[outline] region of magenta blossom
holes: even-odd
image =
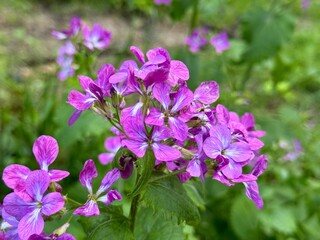
[[[26,240],[33,234],[39,234],[43,231],[44,225],[44,221],[42,215],[49,216],[61,210],[64,205],[64,199],[60,193],[56,192],[49,193],[44,196],[45,191],[49,188],[50,178],[47,172],[43,170],[37,170],[30,172],[25,182],[26,192],[29,196],[28,202],[18,196],[17,194],[13,193],[8,194],[4,199],[3,207],[8,214],[15,217],[16,219],[20,219],[18,226],[18,232],[19,236],[22,240]]]
[[[84,45],[89,49],[92,50],[97,49],[102,50],[108,47],[111,40],[111,32],[108,31],[104,29],[101,25],[97,24],[94,24],[91,30],[89,30],[88,26],[85,26],[83,30]]]
[[[74,75],[75,71],[74,67],[73,66],[73,57],[76,52],[76,50],[73,44],[69,41],[67,41],[64,46],[60,47],[58,53],[57,62],[60,67],[60,69],[58,73],[58,77],[61,81],[65,80],[69,77]]]
[[[229,44],[228,36],[226,32],[222,32],[216,36],[211,38],[211,43],[215,48],[217,53],[220,53],[228,49],[229,49],[230,45]]]
[[[89,194],[88,196],[89,198],[85,205],[80,207],[75,210],[74,215],[79,215],[88,216],[99,215],[100,213],[97,203],[97,201],[101,201],[107,205],[111,204],[113,201],[122,199],[122,197],[118,191],[114,190],[109,190],[112,184],[120,178],[120,171],[117,169],[113,169],[106,174],[101,183],[99,188],[95,194],[93,194],[92,185],[92,179],[98,176],[98,174],[93,160],[87,160],[85,163],[83,168],[79,176],[80,183],[88,190]],[[99,195],[106,192],[106,194],[102,196]]]
[[[57,141],[51,136],[41,135],[43,136],[38,137],[33,146],[33,152],[36,159],[41,169],[47,172],[51,182],[57,182],[63,179],[69,175],[69,172],[61,170],[49,170],[48,167],[54,162],[57,157],[59,150]],[[16,194],[27,201],[29,200],[29,196],[26,191],[26,180],[31,172],[29,168],[22,165],[16,164],[11,164],[4,169],[2,178],[5,183],[9,188],[13,189]]]
[[[203,145],[203,149],[207,156],[215,160],[218,157],[222,158],[228,161],[227,165],[221,170],[223,174],[227,177],[231,179],[238,178],[242,173],[242,166],[247,163],[254,157],[254,153],[250,149],[249,145],[244,142],[232,142],[232,138],[230,130],[226,126],[222,125],[215,125],[210,130],[210,136],[205,141]]]
[[[199,51],[201,48],[202,47],[206,45],[208,41],[207,40],[207,34],[208,30],[205,28],[197,28],[192,31],[192,33],[186,38],[185,42],[188,46],[189,44],[189,50],[194,53]]]
[[[61,40],[74,37],[80,32],[82,27],[82,23],[80,18],[76,16],[75,16],[70,19],[70,25],[69,29],[63,30],[60,32],[56,31],[52,31],[52,35],[56,38],[60,40]]]

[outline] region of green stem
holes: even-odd
[[[140,197],[140,194],[136,195],[132,200],[130,210],[130,227],[132,232],[134,232],[135,223],[137,211],[138,209],[138,205]]]
[[[192,14],[190,24],[190,32],[197,26],[198,16],[198,7],[199,3],[198,5],[199,1],[197,0],[194,1],[194,2]]]

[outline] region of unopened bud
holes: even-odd
[[[66,223],[57,229],[53,231],[53,235],[54,234],[59,236],[65,233],[70,224],[68,223]]]

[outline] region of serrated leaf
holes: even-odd
[[[257,239],[257,231],[256,233],[257,227],[257,209],[252,202],[244,196],[239,196],[233,203],[231,210],[230,218],[232,229],[233,227],[234,231],[240,239]]]
[[[86,237],[87,240],[99,240],[104,239],[108,236],[108,239],[127,240],[134,239],[133,233],[131,231],[129,227],[129,223],[127,219],[123,217],[112,217],[106,214],[100,214],[99,216],[87,217],[80,217],[79,221],[83,228],[87,236]]]
[[[200,219],[200,215],[198,209],[188,196],[181,183],[176,177],[173,177],[151,182],[147,185],[145,190],[142,196],[142,204],[152,208],[156,212],[164,215],[164,216],[169,218],[176,217],[178,221],[186,221],[186,223],[190,225],[194,225],[198,223]]]
[[[183,234],[182,225],[178,225],[176,219],[165,219],[163,215],[159,214],[155,214],[152,210],[153,209],[141,207],[138,212],[137,217],[137,221],[135,225],[135,231],[134,233],[137,240],[157,240],[180,239],[184,239]]]
[[[253,63],[260,61],[273,56],[277,53],[281,46],[287,42],[288,42],[293,32],[294,27],[294,23],[290,15],[283,12],[280,13],[276,12],[267,11],[262,9],[255,9],[244,16],[242,23],[243,29],[243,38],[247,41],[248,45],[247,50],[243,53],[242,60],[246,62]]]

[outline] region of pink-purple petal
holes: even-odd
[[[88,216],[92,216],[99,215],[100,213],[97,203],[93,200],[89,200],[85,205],[78,208],[77,208],[73,214],[76,215]]]
[[[90,77],[82,75],[80,75],[79,74],[78,79],[83,90],[88,91],[89,89],[89,85],[94,83],[94,82]]]
[[[224,155],[225,156],[229,159],[231,159],[236,162],[244,162],[250,160],[254,157],[254,153],[251,150],[248,144],[243,142],[236,142],[227,147],[229,148],[225,150]]]
[[[112,136],[114,137],[110,137],[106,138],[105,142],[104,143],[105,148],[109,151],[115,153],[118,151],[121,146],[121,140],[119,136]]]
[[[50,136],[43,135],[39,137],[38,137],[34,143],[33,148],[33,152],[36,159],[39,164],[41,169],[46,170],[48,170],[48,166],[54,162],[57,157],[59,150],[58,144],[55,138],[54,138]]]
[[[230,119],[229,112],[227,108],[220,104],[218,104],[215,109],[216,113],[216,116],[218,123],[223,125],[227,125]]]
[[[90,159],[86,161],[82,170],[80,173],[79,178],[81,184],[85,187],[86,187],[90,194],[92,194],[92,179],[98,176],[98,174],[93,160]]]
[[[3,200],[3,209],[10,215],[15,217],[16,219],[20,219],[28,213],[34,210],[35,207],[33,203],[29,203],[25,201],[16,194],[15,193],[11,193],[7,195],[6,196]]]
[[[105,165],[111,162],[112,162],[113,159],[115,155],[115,153],[102,153],[98,155],[98,158],[101,164]]]
[[[44,215],[49,216],[56,213],[61,210],[65,203],[64,200],[63,196],[60,193],[56,192],[51,192],[44,196],[42,200],[42,206],[41,211]]]
[[[187,138],[188,132],[188,128],[187,124],[180,120],[180,119],[173,117],[169,117],[168,122],[175,138],[178,140],[183,141]]]
[[[51,182],[57,182],[65,178],[71,174],[67,171],[61,170],[49,170],[48,172],[50,179]]]
[[[163,113],[159,110],[156,108],[151,108],[149,113],[146,117],[145,119],[145,123],[149,125],[161,126],[164,125],[164,113]]]
[[[140,158],[144,156],[145,153],[148,146],[147,142],[145,141],[140,141],[128,139],[124,139],[123,141],[122,139],[122,144],[126,146],[126,147]]]
[[[98,198],[97,201],[100,201],[106,204],[106,205],[110,205],[113,201],[118,200],[122,200],[122,197],[120,193],[116,190],[110,190],[107,194],[103,196]]]
[[[68,120],[68,126],[70,126],[74,124],[78,119],[83,111],[82,110],[78,110],[76,109],[72,114]]]
[[[93,97],[85,95],[82,93],[76,90],[73,90],[69,93],[68,98],[68,103],[75,108],[82,111],[89,109],[93,102],[97,100]]]
[[[208,137],[204,142],[203,146],[203,150],[207,156],[214,159],[218,156],[221,155],[221,152],[224,148],[220,140],[214,137]]]
[[[110,188],[112,184],[120,178],[120,173],[119,169],[115,168],[111,170],[104,176],[104,177],[97,192],[97,196],[98,195],[103,192]]]
[[[220,95],[219,89],[219,85],[214,81],[210,81],[208,82],[202,82],[199,87],[195,90],[194,94],[194,98],[202,103],[206,104],[210,104],[214,103],[219,97]]]
[[[19,223],[18,228],[19,237],[23,240],[28,240],[29,237],[34,234],[39,234],[43,231],[44,225],[44,221],[40,213],[40,208],[36,208],[31,212],[26,215],[21,219]]]
[[[20,181],[25,181],[31,171],[28,167],[22,165],[16,164],[11,164],[4,169],[3,173],[2,178],[4,182],[9,188],[14,189]]]
[[[171,101],[170,98],[170,92],[171,88],[168,84],[162,83],[158,83],[156,84],[155,84],[152,90],[153,94],[153,95],[160,103],[164,108],[166,110],[168,109]]]
[[[213,126],[210,130],[210,136],[219,140],[221,144],[223,149],[226,149],[231,143],[232,138],[231,137],[231,133],[229,129],[226,126],[222,125],[215,125],[217,126]]]
[[[145,62],[144,54],[143,53],[139,48],[135,46],[131,46],[130,49],[130,50],[136,57],[141,64],[144,64]]]
[[[26,180],[26,190],[29,195],[36,201],[40,202],[45,191],[48,189],[50,181],[50,178],[47,172],[43,170],[36,170],[31,172]]]
[[[177,149],[164,144],[158,143],[153,143],[152,146],[156,159],[160,161],[171,161],[177,159],[181,157],[181,154],[179,150]]]
[[[256,181],[253,181],[249,182],[244,182],[244,183],[246,190],[246,194],[248,198],[252,200],[259,209],[263,209],[262,208],[264,204],[262,197],[260,196],[259,189],[258,185]]]
[[[242,168],[241,164],[238,163],[233,161],[229,161],[228,165],[222,169],[222,173],[228,178],[232,180],[241,176],[242,172]]]
[[[191,90],[186,87],[181,87],[178,91],[174,98],[173,102],[173,106],[171,110],[172,113],[178,112],[178,111],[187,106],[192,102],[193,98],[193,94]]]

